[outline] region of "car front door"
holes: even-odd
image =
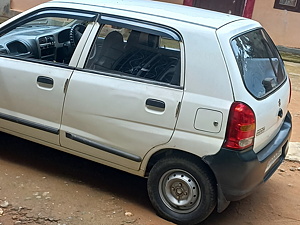
[[[102,17],[102,23],[89,53],[84,55],[79,64],[83,69],[75,70],[69,83],[63,112],[61,142],[63,146],[81,153],[88,157],[107,164],[121,165],[131,169],[137,170],[142,159],[148,151],[156,146],[166,143],[170,140],[177,120],[177,115],[183,93],[181,74],[181,43],[177,34],[160,27],[158,31],[151,27],[147,29],[141,26],[132,26],[127,20],[115,21],[112,17],[106,20]]]
[[[70,36],[77,36],[78,31],[81,35],[88,35],[83,32],[95,15],[90,15],[85,18],[82,15],[74,13],[70,16],[69,12],[56,10],[40,10],[37,12],[26,15],[5,26],[1,27],[0,48],[0,126],[3,131],[21,136],[27,138],[32,138],[49,143],[59,145],[59,132],[61,121],[61,116],[65,94],[65,86],[73,71],[74,66],[77,62],[78,58],[74,52],[80,51],[80,47],[76,48],[79,43],[80,38],[76,38],[71,41]]]

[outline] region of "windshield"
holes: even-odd
[[[241,35],[237,37],[232,40],[232,47],[245,85],[247,89],[254,97],[259,98],[263,97],[274,90],[282,83],[283,83],[286,77],[284,68],[283,63],[275,46],[270,38],[267,34],[263,29],[259,29]]]

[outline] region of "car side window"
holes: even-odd
[[[57,63],[68,64],[81,37],[88,23],[86,20],[63,17],[48,16],[42,17],[38,17],[34,17],[30,20],[24,23],[20,23],[15,27],[6,33],[1,35],[0,40],[0,54],[14,57],[41,60]]]
[[[173,85],[180,85],[180,44],[178,40],[173,40],[167,37],[147,31],[135,28],[117,25],[103,24],[97,36],[84,68],[98,72],[106,72],[133,78],[165,83]]]

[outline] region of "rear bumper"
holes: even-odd
[[[288,145],[292,128],[291,115],[288,113],[280,130],[273,140],[263,149],[258,153],[256,153],[251,149],[243,151],[235,151],[222,148],[216,155],[208,156],[204,157],[204,161],[208,164],[214,173],[218,184],[219,200],[220,204],[224,205],[226,201],[234,201],[239,200],[245,197],[255,190],[255,188],[269,179],[283,161],[288,151]]]

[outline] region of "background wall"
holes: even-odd
[[[273,9],[275,0],[256,0],[255,2],[253,14],[252,18],[260,22],[265,28],[269,34],[272,38],[276,45],[279,45],[292,48],[300,48],[300,13],[285,10]]]
[[[20,12],[26,10],[35,6],[42,3],[49,1],[50,0],[10,0],[10,8],[14,11],[18,11]],[[0,1],[4,1],[2,0],[0,0]],[[6,1],[8,0],[3,0]]]

